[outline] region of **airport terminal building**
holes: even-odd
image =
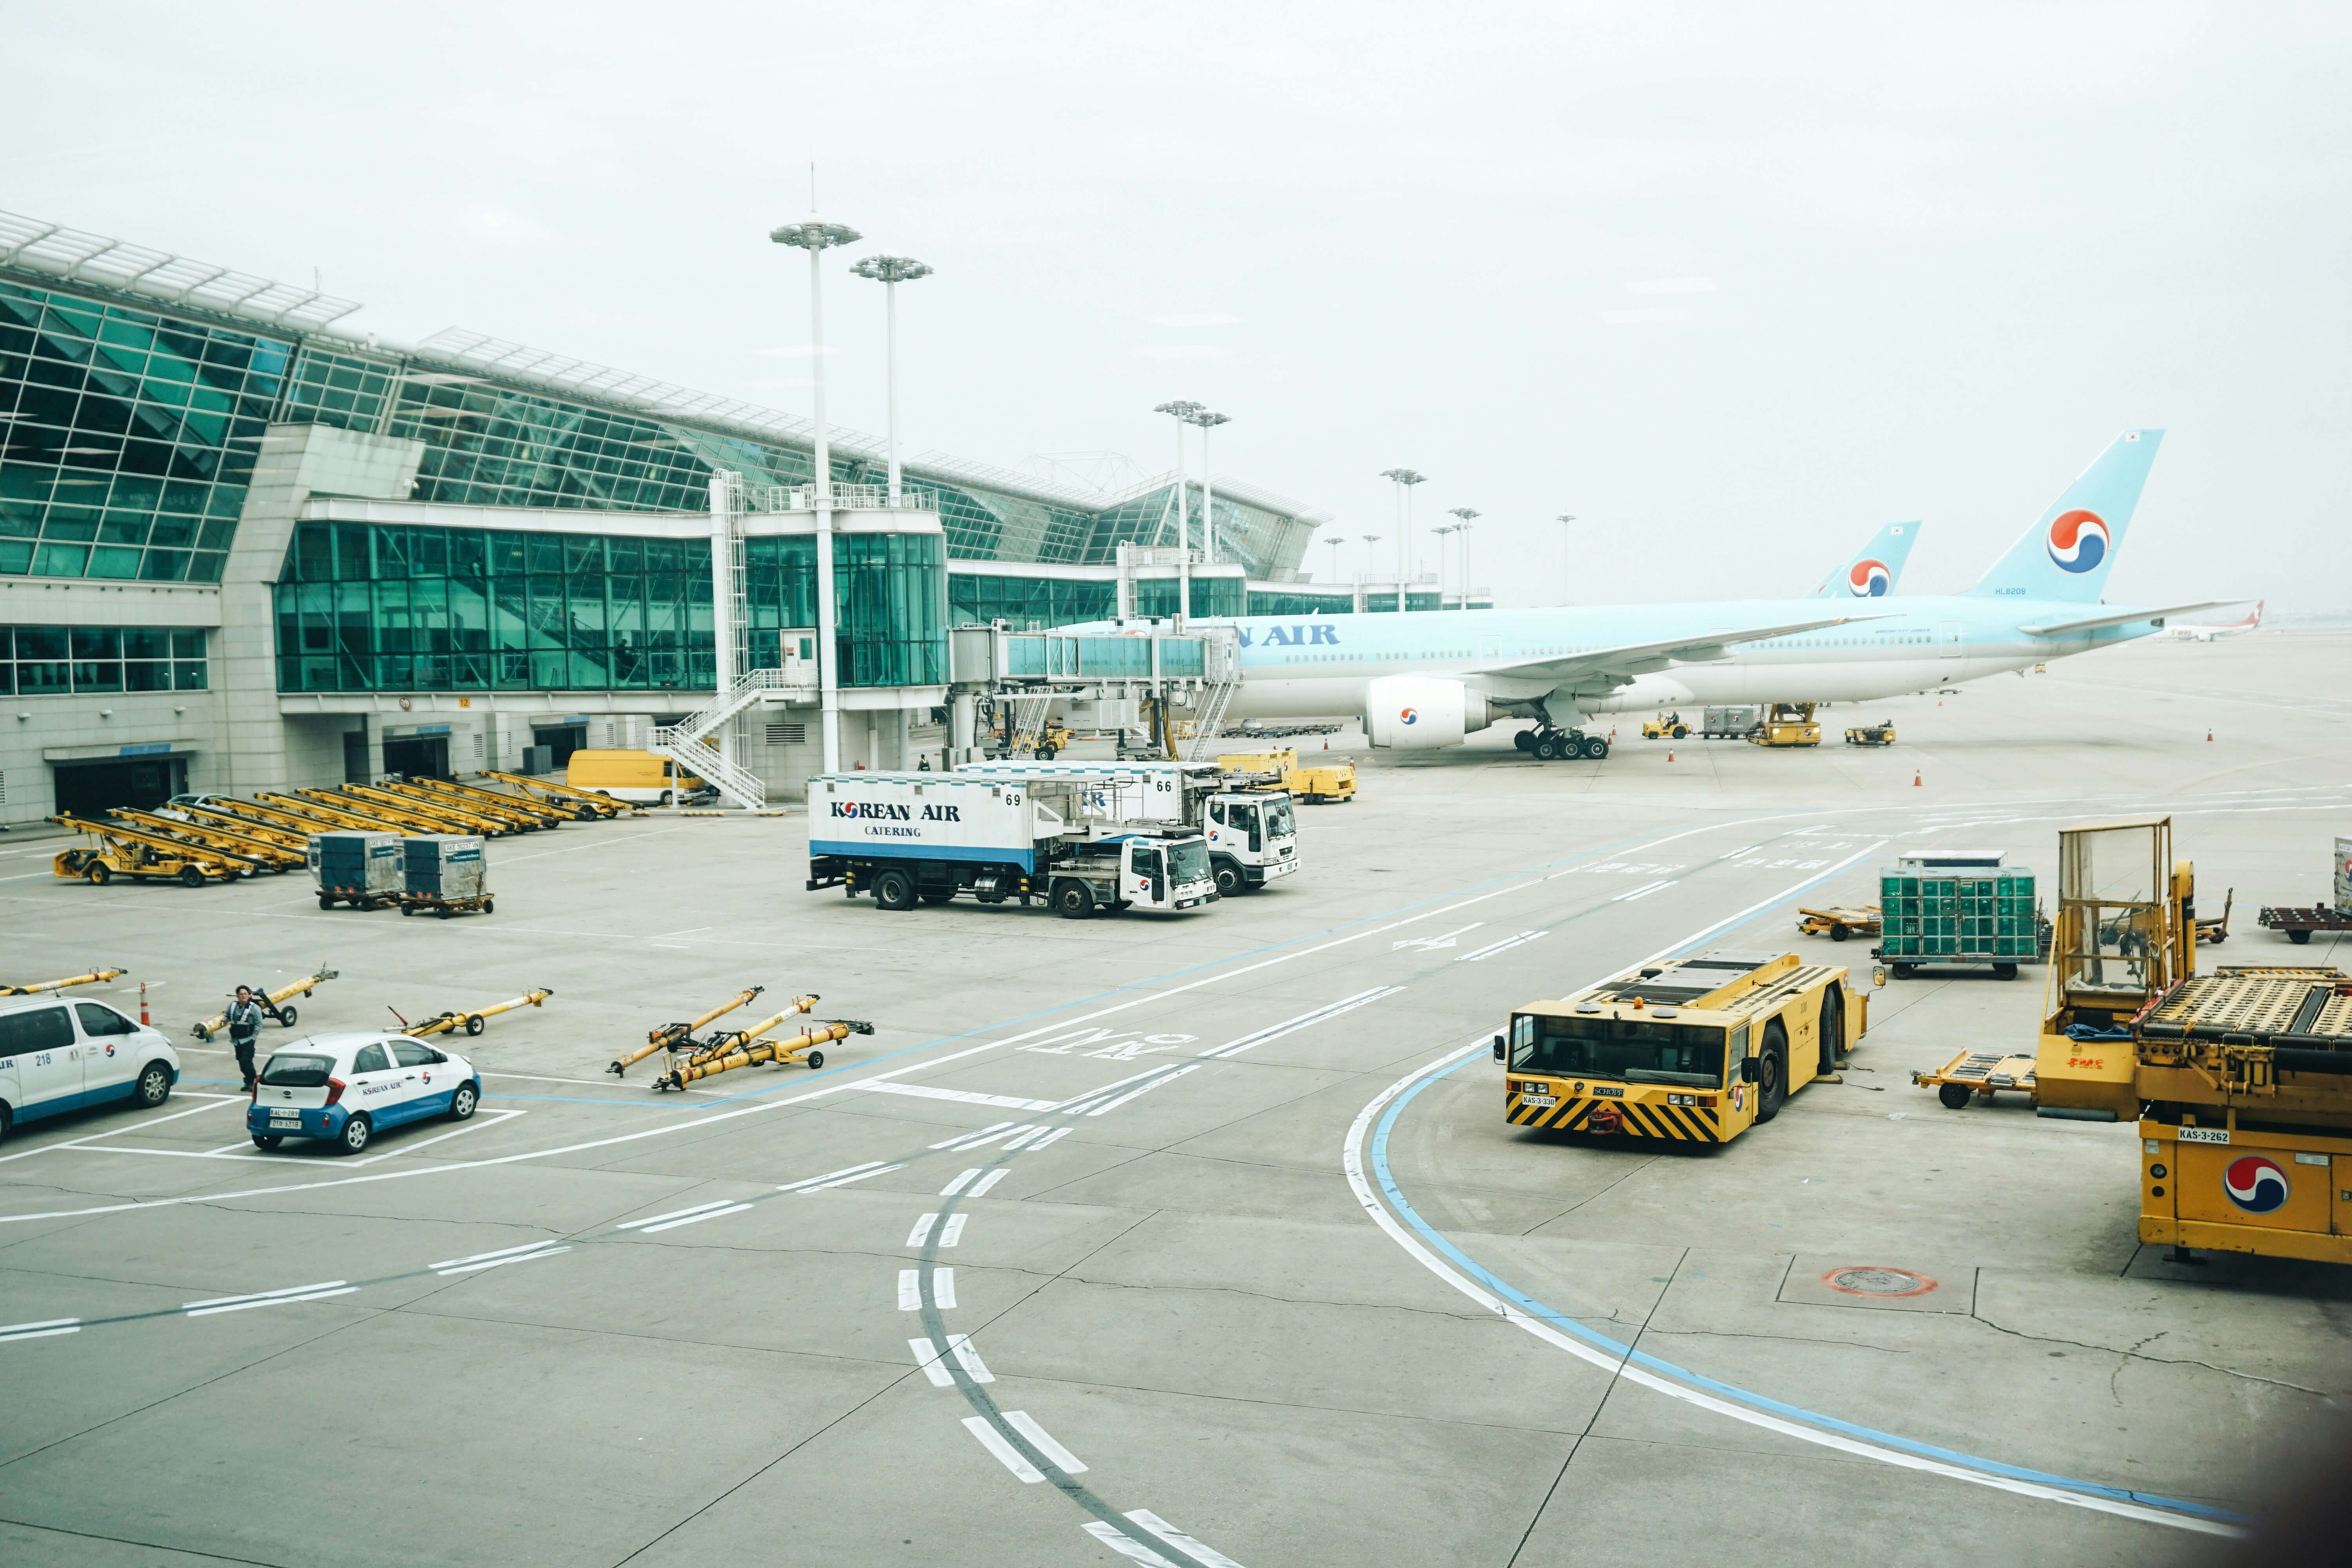
[[[730,473],[741,516],[735,668],[759,668],[816,653],[813,427],[782,413],[453,329],[405,348],[336,329],[355,303],[100,237],[0,213],[0,824],[156,800],[172,792],[331,785],[394,772],[470,772],[563,758],[572,748],[643,745],[651,730],[709,701],[718,667],[712,574],[713,477]],[[1153,564],[1129,574],[1132,614],[1175,612],[1176,485],[1171,473],[1109,495],[933,456],[908,463],[896,505],[884,489],[883,442],[836,429],[830,443],[842,765],[899,766],[939,742],[950,626],[1001,620],[1029,629],[1113,616],[1121,544]],[[1214,483],[1216,558],[1192,566],[1192,612],[1202,616],[1398,608],[1398,584],[1309,585],[1300,562],[1328,516],[1222,476]],[[743,764],[786,791],[820,765],[814,710],[764,707],[739,736]],[[1404,609],[1437,608],[1435,584],[1406,584]],[[1202,493],[1188,487],[1196,542]]]

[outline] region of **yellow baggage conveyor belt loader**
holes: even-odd
[[[584,821],[591,816],[606,819],[620,816],[635,815],[647,808],[642,805],[591,791],[522,775],[485,769],[479,776],[513,784],[529,798],[543,799],[559,807],[572,810],[576,817]]]
[[[426,775],[412,775],[404,781],[405,786],[477,812],[511,821],[524,830],[551,829],[578,817],[572,810],[533,801],[520,795],[490,791]]]
[[[115,819],[205,848],[237,856],[275,875],[301,868],[306,863],[306,851],[291,850],[276,841],[201,822],[182,821],[125,807],[116,807],[109,814]]]
[[[404,807],[460,825],[451,831],[485,837],[503,837],[515,832],[538,831],[540,824],[509,814],[495,814],[401,781],[386,780],[368,788],[369,798],[386,798],[402,803]]]
[[[258,868],[244,858],[191,844],[176,837],[122,824],[95,821],[67,813],[47,818],[50,823],[88,834],[93,843],[60,851],[52,860],[52,874],[60,879],[83,879],[100,887],[118,877],[138,879],[176,880],[190,888],[200,888],[209,881],[230,881]]]

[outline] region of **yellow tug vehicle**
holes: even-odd
[[[1867,1031],[1867,994],[1854,989],[1844,966],[1809,963],[1794,953],[1717,951],[1641,966],[1562,1000],[1532,1002],[1514,1011],[1507,1033],[1494,1037],[1495,1058],[1504,1067],[1506,1119],[1511,1125],[1535,1130],[1721,1144],[1778,1114],[1790,1093],[1833,1073]]]
[[[2331,966],[2235,966],[2197,975],[2193,866],[2172,858],[2170,818],[2159,817],[2085,825],[2061,832],[2060,901],[2046,1012],[2033,1072],[2040,1116],[2096,1121],[2137,1120],[2140,1146],[2140,1241],[2170,1246],[2173,1261],[2192,1261],[2196,1248],[2352,1264],[2352,977]]]

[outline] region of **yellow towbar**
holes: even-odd
[[[747,1038],[751,1030],[731,1037],[738,1043],[715,1055],[704,1055],[673,1067],[667,1077],[656,1082],[655,1088],[682,1089],[687,1083],[736,1068],[772,1062],[803,1061],[812,1069],[823,1067],[824,1052],[816,1047],[846,1038],[851,1033],[871,1035],[874,1026],[863,1021],[839,1020],[814,1026],[790,1039]],[[768,1028],[788,1014],[761,1026]]]
[[[537,988],[502,1003],[470,1011],[446,1012],[413,1024],[402,1017],[404,1035],[422,1038],[441,1033],[460,1030],[470,1037],[481,1035],[487,1017],[525,1006],[538,1007],[553,994],[551,988]]]
[[[96,970],[87,973],[71,977],[26,984],[19,985],[0,984],[0,996],[28,995],[107,981],[127,973],[124,969],[117,967]]]
[[[693,1031],[738,1008],[747,1005],[764,991],[764,986],[752,986],[738,994],[731,999],[689,1021],[667,1024],[649,1032],[646,1047],[628,1049],[608,1065],[607,1070],[615,1076],[623,1076],[625,1068],[659,1051],[667,1050],[675,1051],[682,1045],[694,1049]]]
[[[259,987],[248,987],[261,996],[264,1016],[286,1027],[292,1027],[297,1021],[298,1009],[281,1005],[297,996],[308,997],[319,984],[338,977],[339,971],[322,966],[315,972],[282,987],[264,992]],[[226,1015],[225,1010],[191,1026],[191,1035],[200,1041],[208,1041],[226,1026]]]

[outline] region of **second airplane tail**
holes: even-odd
[[[1819,598],[1885,596],[1895,592],[1921,525],[1916,521],[1885,524],[1854,559],[1822,580],[1810,596]]]
[[[1968,594],[2037,600],[2096,602],[2124,540],[2163,435],[2159,429],[2125,431]]]

